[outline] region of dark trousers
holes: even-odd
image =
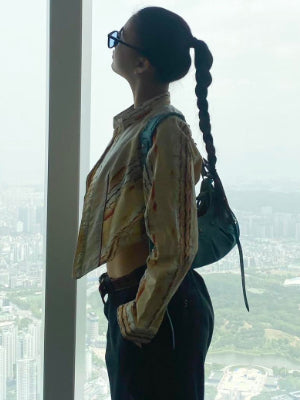
[[[139,282],[147,266],[145,264],[130,273],[112,281],[105,272],[99,278],[99,289],[104,305],[104,312],[108,321],[107,344],[105,357],[110,386],[111,400],[204,400],[204,362],[212,337],[214,326],[214,312],[210,296],[202,276],[194,270],[189,271],[169,303],[165,316],[157,334],[150,343],[142,345],[142,349],[122,336],[118,325],[116,312],[119,305],[134,299],[138,288]],[[108,299],[104,300],[106,293]]]

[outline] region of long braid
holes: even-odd
[[[199,111],[199,126],[201,131],[202,131],[208,157],[208,161],[211,170],[214,170],[217,159],[215,153],[215,149],[211,132],[210,116],[208,110],[208,104],[207,97],[208,91],[207,89],[210,85],[212,81],[212,77],[209,71],[212,65],[213,61],[212,55],[204,41],[196,39],[194,39],[195,54],[196,82],[195,93],[197,97],[197,104]]]
[[[229,206],[223,186],[216,170],[216,163],[217,159],[213,139],[211,132],[210,116],[208,111],[207,90],[212,81],[212,77],[209,71],[213,63],[213,57],[205,42],[194,37],[192,39],[192,45],[195,49],[195,54],[196,82],[195,93],[197,97],[197,106],[199,110],[199,125],[200,129],[203,134],[203,141],[204,139],[208,160],[208,169],[214,181],[216,191],[218,195],[217,199],[220,205],[223,201],[228,209]]]

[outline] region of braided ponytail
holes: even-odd
[[[197,104],[199,111],[199,120],[200,118],[199,127],[203,134],[203,138],[208,156],[208,162],[210,167],[210,171],[214,172],[217,159],[215,153],[215,149],[211,132],[210,116],[208,111],[207,90],[208,86],[210,86],[212,79],[211,75],[209,71],[213,62],[213,57],[205,42],[194,38],[193,44],[195,48],[195,54],[196,82],[195,93],[197,97]]]
[[[208,158],[208,170],[214,180],[215,190],[218,195],[216,198],[216,203],[220,206],[225,203],[225,206],[229,209],[228,201],[221,181],[216,170],[216,163],[217,159],[211,131],[210,116],[208,111],[207,92],[207,89],[213,80],[209,71],[213,62],[213,57],[205,42],[197,39],[193,36],[191,46],[195,48],[195,53],[196,83],[195,92],[197,99],[197,105],[199,109],[199,120],[200,118],[199,126],[201,131],[202,131]],[[221,207],[215,210],[216,213],[221,212]]]

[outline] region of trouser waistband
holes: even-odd
[[[99,278],[99,291],[102,298],[103,303],[105,304],[104,297],[107,293],[111,293],[132,287],[139,284],[140,280],[144,274],[144,273],[147,268],[147,264],[143,264],[143,265],[135,269],[134,271],[119,278],[110,278],[107,272],[103,273]]]

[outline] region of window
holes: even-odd
[[[105,357],[107,323],[98,289],[98,276],[107,269],[105,264],[76,282],[71,279],[72,252],[78,225],[75,217],[82,207],[86,174],[102,153],[112,135],[112,117],[134,103],[129,84],[111,69],[112,50],[107,48],[107,33],[122,26],[131,15],[146,5],[139,1],[123,4],[107,3],[86,0],[81,2],[64,0],[60,2],[3,2],[0,7],[1,29],[0,41],[2,52],[0,67],[1,90],[0,181],[0,400],[48,400],[59,397],[89,400],[109,400],[110,396]],[[193,35],[205,41],[213,54],[212,83],[208,90],[208,103],[217,158],[217,169],[222,180],[229,202],[239,221],[246,273],[246,286],[250,309],[248,314],[243,302],[238,253],[236,248],[219,262],[198,270],[207,284],[215,310],[215,330],[206,361],[206,400],[243,398],[268,399],[277,396],[296,397],[299,390],[300,340],[299,317],[300,237],[300,212],[297,113],[299,106],[299,2],[269,1],[208,1],[200,2],[166,2],[162,6],[181,15],[191,27]],[[171,102],[185,114],[201,154],[207,157],[199,126],[195,92],[194,50],[190,49],[193,64],[186,77],[170,85]],[[195,188],[199,194],[200,181]]]

